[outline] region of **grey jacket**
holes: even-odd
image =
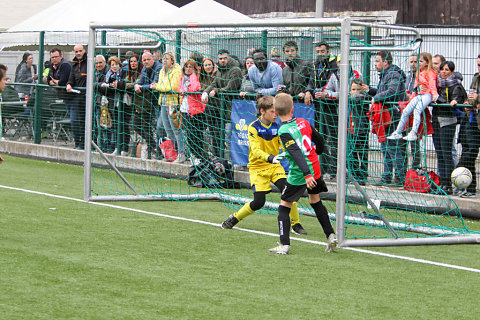
[[[37,67],[36,65],[32,65],[34,70],[34,74],[33,75],[31,69],[25,62],[21,67],[17,75],[17,82],[20,83],[34,83],[37,81],[33,80],[32,81],[32,76],[37,73]],[[18,85],[16,88],[17,92],[22,93],[26,95],[31,95],[34,90],[34,86],[25,86]]]

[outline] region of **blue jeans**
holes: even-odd
[[[225,141],[226,149],[230,150],[231,141],[232,131],[232,124],[231,122],[227,122],[226,124],[225,122]]]
[[[382,179],[386,182],[392,182],[393,171],[395,168],[395,174],[397,178],[401,181],[405,180],[404,156],[401,143],[404,143],[402,139],[396,140],[388,140],[380,144],[382,153],[384,158],[383,161],[384,169],[383,167]]]
[[[158,129],[163,127],[166,132],[168,137],[176,144],[177,150],[179,154],[185,154],[185,147],[183,133],[181,129],[174,126],[172,118],[168,113],[168,106],[160,106],[160,117],[158,117],[157,122],[156,129],[157,127],[157,134],[160,130]]]
[[[398,133],[402,132],[404,127],[408,120],[411,113],[413,112],[414,119],[411,131],[417,134],[419,126],[421,122],[421,117],[424,111],[432,101],[432,96],[429,92],[428,94],[419,95],[413,98],[407,105],[403,111],[399,122],[396,130]]]
[[[406,170],[405,169],[405,161],[406,141],[402,139],[394,140],[388,139],[380,144],[383,157],[383,163],[384,167],[382,176],[382,180],[386,182],[391,182],[393,177],[393,171],[395,168],[395,174],[398,179],[403,182],[405,179]],[[391,110],[392,120],[395,124],[401,116],[400,110],[395,108]],[[394,130],[394,123],[386,129],[386,136],[390,135]]]
[[[432,137],[437,157],[437,165],[440,181],[441,184],[450,186],[450,179],[451,173],[454,169],[454,160],[452,154],[453,141],[455,134],[456,124],[447,125],[441,128],[436,118],[432,122],[434,133]]]

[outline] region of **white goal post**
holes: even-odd
[[[91,22],[89,32],[86,107],[84,177],[84,200],[90,201],[141,200],[198,199],[223,199],[225,195],[212,196],[212,194],[179,195],[171,194],[164,196],[143,196],[138,194],[115,166],[96,146],[92,140],[94,100],[95,62],[96,49],[154,49],[160,46],[160,42],[156,45],[149,45],[117,44],[113,45],[99,44],[97,37],[100,30],[118,31],[138,28],[149,29],[176,30],[198,28],[280,28],[285,27],[314,28],[337,27],[340,31],[340,52],[343,57],[348,57],[351,51],[363,52],[375,50],[398,51],[412,51],[418,49],[421,43],[419,31],[413,28],[391,25],[386,25],[356,21],[349,17],[339,18],[254,20],[250,22],[230,23],[201,23],[194,25],[180,22],[172,24],[150,23],[105,24],[98,22]],[[480,236],[456,236],[436,237],[425,239],[416,238],[400,239],[349,240],[345,239],[346,208],[347,148],[347,129],[349,82],[349,60],[343,58],[340,62],[340,82],[338,144],[336,200],[336,211],[335,215],[337,236],[340,246],[381,246],[404,245],[439,244],[480,243]],[[92,195],[92,149],[99,153],[113,170],[118,174],[131,190],[134,195],[122,196],[98,196]],[[400,30],[407,33],[411,33],[416,39],[407,46],[398,47],[388,46],[351,46],[351,32],[354,27],[364,27]],[[388,220],[380,223],[388,224]]]

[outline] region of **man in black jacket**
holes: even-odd
[[[50,58],[52,66],[47,77],[47,84],[54,86],[66,86],[70,75],[71,69],[71,64],[67,60],[63,58],[61,50],[57,48],[55,48],[50,51]]]
[[[287,41],[283,47],[286,59],[286,65],[283,69],[283,82],[285,86],[285,92],[293,96],[297,96],[302,99],[305,97],[305,92],[307,91],[307,87],[313,77],[312,68],[311,63],[300,58],[298,51],[298,46],[296,42],[292,41]],[[305,104],[310,106],[311,100],[309,99],[305,99]]]
[[[70,99],[67,103],[67,105],[70,117],[73,136],[75,141],[75,149],[84,150],[85,113],[85,109],[86,103],[85,98],[85,92],[73,88],[86,87],[87,75],[87,55],[84,46],[80,44],[74,45],[74,53],[75,57],[71,63],[72,68],[70,74],[66,87],[66,91],[71,95]]]
[[[316,61],[313,66],[313,74],[310,79],[305,94],[305,103],[307,104],[315,99],[315,103],[317,130],[325,134],[327,149],[323,156],[323,171],[325,180],[335,179],[336,173],[337,152],[338,120],[338,102],[329,100],[322,100],[325,88],[332,74],[338,70],[337,59],[330,51],[330,45],[325,42],[315,44]]]
[[[202,96],[202,102],[207,103],[205,112],[209,126],[212,132],[213,150],[214,155],[219,157],[222,146],[220,141],[225,141],[226,147],[229,148],[232,129],[230,118],[232,97],[227,95],[223,96],[221,94],[238,93],[240,90],[243,76],[237,62],[232,59],[228,50],[222,49],[218,53],[218,72],[212,83],[204,92]],[[225,117],[225,137],[220,136],[220,129],[221,117]],[[222,114],[221,98],[225,100],[225,112]]]

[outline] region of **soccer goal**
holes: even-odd
[[[368,246],[473,243],[480,242],[479,236],[469,232],[454,201],[444,194],[419,195],[387,184],[377,185],[384,172],[382,149],[366,116],[370,106],[369,99],[352,99],[350,92],[353,73],[367,85],[374,86],[377,81],[373,63],[377,51],[390,51],[397,65],[406,71],[409,56],[419,54],[422,43],[415,28],[361,22],[347,18],[263,20],[226,24],[145,24],[111,25],[91,23],[88,48],[88,70],[85,147],[84,199],[88,201],[137,201],[160,200],[183,201],[214,200],[223,201],[228,209],[235,209],[251,199],[248,170],[248,126],[256,117],[256,95],[249,86],[247,72],[242,66],[255,49],[261,48],[273,59],[272,54],[280,53],[279,64],[285,63],[294,71],[288,87],[294,97],[296,116],[306,119],[326,138],[328,149],[321,157],[322,172],[336,179],[326,181],[330,191],[322,198],[336,226],[340,246]],[[142,77],[132,66],[131,59],[141,62],[144,50],[149,50],[153,59],[165,57],[169,61],[163,72],[181,72],[186,61],[194,60],[201,87],[194,92],[186,90],[172,74],[162,84],[137,89],[135,85]],[[328,44],[329,52],[327,59],[338,61],[337,77],[339,84],[336,94],[307,104],[301,93],[323,91],[315,76],[323,71],[316,64],[315,47],[320,43]],[[95,67],[96,55],[102,55],[109,61],[125,60],[126,79],[114,79],[101,85],[99,72]],[[198,99],[208,87],[210,93],[205,109],[191,117],[182,106],[183,99]],[[284,44],[296,45],[297,59],[305,62],[304,72],[296,74],[295,63],[288,60],[282,51]],[[279,192],[271,192],[261,213],[275,214],[279,201]],[[425,169],[431,168],[427,139],[423,139],[419,158]],[[305,197],[299,203],[299,212],[305,215],[313,215]],[[227,52],[229,57],[228,65],[217,64],[217,54]],[[404,167],[408,167],[409,153],[403,150]],[[385,105],[386,110],[397,109],[399,104]]]

